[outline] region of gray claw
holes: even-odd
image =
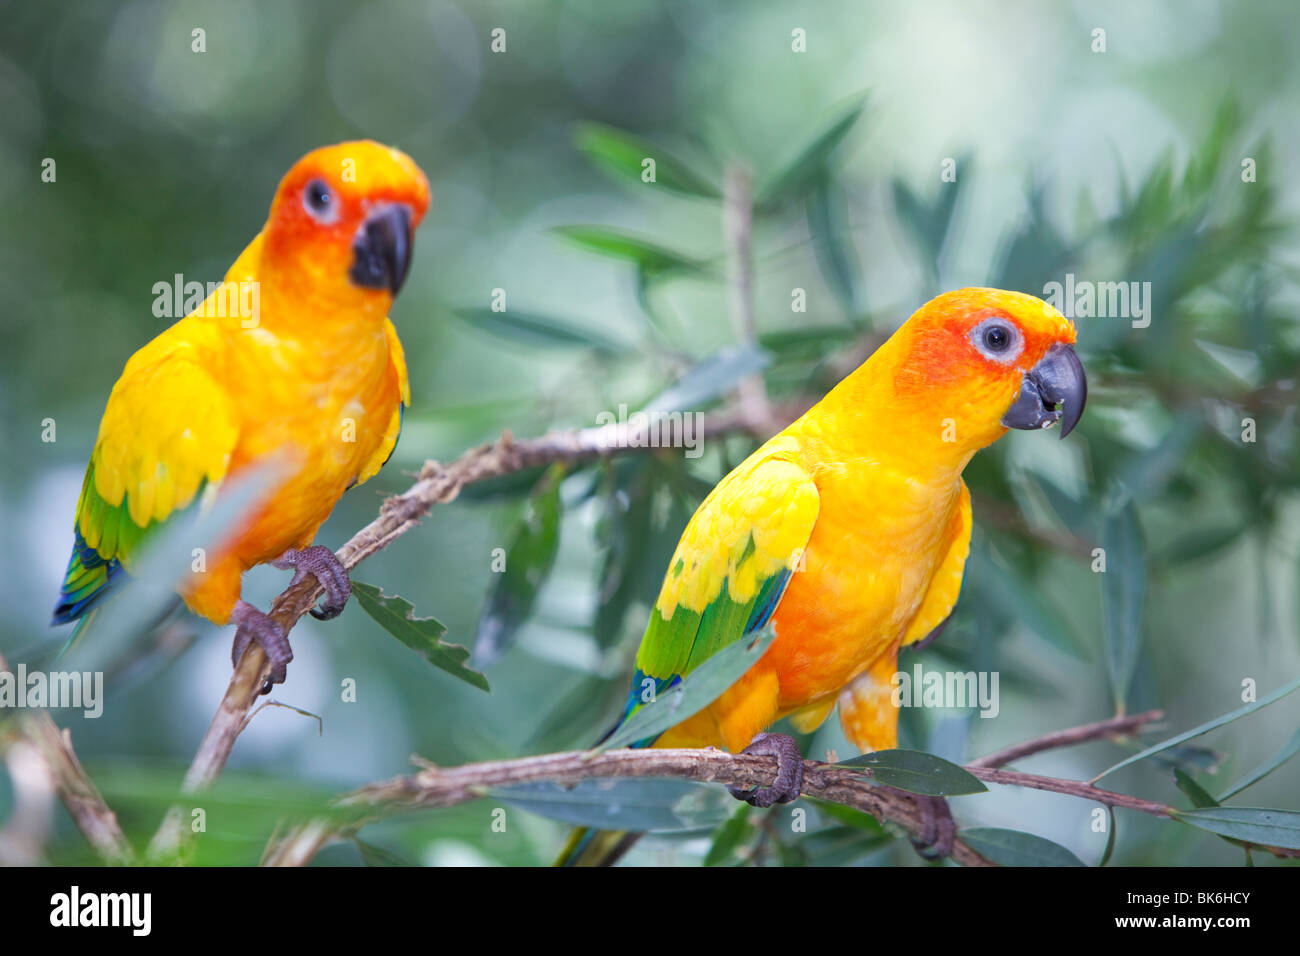
[[[271,666],[267,683],[262,688],[262,694],[269,693],[271,685],[285,682],[287,674],[287,665],[294,658],[287,636],[282,627],[267,615],[243,600],[237,602],[231,617],[237,628],[232,649],[232,663],[237,667],[240,659],[251,642],[256,641],[263,649]]]
[[[797,799],[801,793],[804,769],[802,756],[794,738],[786,734],[759,733],[741,753],[745,754],[768,755],[777,756],[778,770],[772,786],[750,790],[736,787],[727,787],[734,797],[759,808],[766,808],[778,803],[788,803]]]
[[[309,613],[318,620],[331,620],[342,613],[351,592],[351,583],[346,569],[333,552],[325,546],[314,545],[304,549],[290,549],[272,563],[275,567],[283,569],[294,568],[295,574],[290,586],[309,576],[314,577],[325,592],[324,599],[319,608],[312,608]]]

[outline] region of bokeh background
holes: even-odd
[[[636,409],[701,365],[688,410],[726,406],[738,366],[765,359],[767,387],[778,402],[820,394],[937,290],[989,283],[1039,294],[1053,280],[1152,282],[1150,327],[1118,318],[1080,319],[1079,346],[1093,387],[1087,416],[1071,439],[1013,432],[968,469],[976,500],[976,552],[956,618],[940,642],[903,663],[999,671],[1002,709],[995,720],[960,711],[906,712],[903,743],[957,760],[1123,709],[1165,708],[1159,739],[1241,706],[1245,679],[1264,694],[1300,674],[1297,616],[1297,281],[1293,223],[1300,197],[1300,25],[1289,2],[913,3],[483,2],[135,2],[0,3],[0,532],[4,535],[0,648],[10,660],[39,660],[64,638],[46,627],[70,547],[73,509],[106,396],[127,358],[166,324],[151,314],[152,286],[177,274],[216,281],[260,225],[278,178],[300,154],[324,143],[367,136],[402,147],[426,169],[436,197],[394,318],[406,348],[414,399],[396,455],[378,477],[345,497],[317,540],[337,548],[429,457],[444,461],[508,428],[520,437],[591,424],[623,402]],[[470,647],[485,626],[501,639],[487,694],[426,665],[353,604],[339,621],[295,628],[295,660],[276,698],[321,718],[272,707],[252,721],[211,800],[200,862],[255,863],[276,821],[362,783],[407,771],[413,752],[444,765],[587,745],[615,716],[647,610],[678,532],[704,492],[761,437],[740,434],[709,442],[698,460],[672,449],[576,470],[551,485],[536,472],[468,492],[361,567],[356,576],[406,598]],[[134,841],[142,848],[178,783],[229,677],[229,635],[184,615],[118,655],[102,719],[56,714]],[[490,801],[380,823],[322,853],[318,863],[543,863],[560,847],[564,826],[516,808],[494,833]],[[1171,759],[1216,794],[1299,739],[1300,694],[1109,779],[1111,787],[1183,806]],[[916,864],[906,841],[813,810],[808,836],[753,825],[724,861]],[[1085,801],[998,788],[953,802],[960,823],[1033,831],[1095,864],[1107,843]],[[717,191],[728,168],[748,170],[758,199],[753,236],[758,343],[744,343],[728,313],[727,248]],[[1116,864],[1242,864],[1241,849],[1191,827],[1119,813]],[[1136,749],[1098,743],[1023,761],[1022,769],[1084,780]],[[708,829],[643,840],[633,861],[699,863],[712,843]],[[1298,810],[1300,764],[1287,763],[1231,802]],[[89,853],[60,810],[44,845],[51,862],[87,861]],[[248,575],[245,596],[265,607],[287,575],[262,568]],[[804,750],[852,753],[832,718]],[[518,556],[517,574],[493,574],[493,548]],[[640,181],[639,155],[658,157],[658,183]],[[0,828],[14,795],[0,764]],[[1107,548],[1107,574],[1092,573],[1089,553]],[[508,312],[488,312],[494,288],[506,290]],[[807,313],[791,312],[792,288],[806,290]],[[346,677],[357,681],[357,703],[339,699]],[[505,29],[506,52],[491,52],[492,29]],[[56,160],[57,181],[41,181],[43,159]],[[40,440],[45,418],[57,422],[57,441]]]

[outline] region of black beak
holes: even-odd
[[[1019,395],[1000,421],[1005,427],[1029,430],[1049,427],[1060,421],[1062,439],[1072,431],[1081,418],[1087,398],[1087,383],[1083,367],[1073,348],[1063,343],[1051,347],[1043,359],[1024,375]],[[1062,406],[1061,410],[1055,409],[1058,404]]]
[[[388,289],[395,297],[401,287],[409,269],[412,248],[411,211],[405,204],[390,204],[377,207],[368,216],[358,231],[352,247],[354,258],[348,275],[354,284],[365,288]]]

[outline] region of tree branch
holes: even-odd
[[[1164,715],[1162,711],[1152,710],[1137,715],[1113,717],[1105,720],[1058,731],[1037,738],[976,759],[969,764],[969,768],[998,768],[1024,757],[1047,750],[1070,746],[1101,738],[1127,735],[1148,723],[1162,719]]]
[[[757,344],[757,328],[754,298],[754,273],[752,249],[753,211],[752,179],[748,169],[734,163],[725,170],[723,189],[723,226],[728,264],[729,298],[732,321],[739,340],[748,345]],[[754,409],[761,415],[768,415],[768,400],[764,376],[759,372],[744,379],[738,387],[740,406]]]
[[[537,781],[572,783],[591,778],[670,778],[746,787],[769,786],[778,771],[776,757],[732,753],[710,749],[622,749],[595,754],[578,751],[444,768],[428,765],[415,774],[366,786],[338,800],[338,808],[360,810],[360,817],[345,825],[314,819],[270,844],[261,863],[270,866],[304,865],[332,838],[353,833],[366,823],[395,812],[447,807],[485,797],[492,788]],[[805,759],[803,795],[865,811],[882,820],[892,822],[916,837],[922,834],[925,824],[924,812],[914,794],[868,783],[861,768],[844,768]],[[954,843],[952,858],[965,865],[985,866],[990,864],[959,838]]]
[[[15,718],[18,735],[31,745],[44,764],[58,796],[78,828],[98,855],[110,864],[126,864],[133,860],[133,852],[121,829],[116,817],[82,767],[72,747],[69,731],[59,729],[45,710],[35,709],[23,712]],[[9,671],[9,665],[0,654],[0,671]]]
[[[266,866],[304,866],[332,839],[353,834],[368,822],[395,812],[447,807],[485,797],[493,788],[534,781],[574,783],[584,779],[660,777],[752,787],[771,785],[777,771],[777,758],[713,750],[652,749],[618,750],[597,754],[581,751],[441,768],[415,758],[424,767],[419,772],[360,788],[335,802],[339,810],[357,810],[359,815],[346,824],[315,819],[271,839],[261,861]],[[1054,732],[974,760],[965,769],[983,781],[1073,796],[1169,819],[1174,808],[1161,803],[1097,788],[1091,784],[1001,769],[1002,764],[1037,753],[1128,733],[1164,716],[1159,710],[1113,718]],[[912,794],[865,780],[869,770],[806,760],[802,795],[859,809],[919,836],[924,826],[923,811]],[[964,865],[991,865],[960,838],[954,843],[953,858]],[[1300,850],[1268,846],[1257,847],[1280,857],[1300,858]]]
[[[435,505],[452,502],[466,485],[557,462],[579,463],[630,452],[653,450],[644,426],[612,425],[552,433],[534,439],[515,440],[507,431],[499,441],[474,448],[446,466],[427,460],[410,489],[385,500],[376,519],[356,533],[336,554],[348,571],[417,525]],[[183,781],[183,792],[192,794],[210,785],[220,773],[248,720],[249,712],[266,685],[270,667],[260,646],[253,642],[244,653]],[[743,404],[704,416],[703,437],[709,438],[741,430],[764,434],[778,430],[804,410],[796,405],[768,411]],[[279,594],[268,614],[288,633],[323,593],[313,579],[307,578]],[[172,807],[151,842],[148,855],[155,859],[172,856],[179,850],[182,837],[181,808]]]

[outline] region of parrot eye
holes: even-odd
[[[1022,337],[1018,328],[1000,317],[992,317],[980,323],[972,330],[970,338],[973,345],[984,357],[1004,364],[1015,361],[1023,347]]]
[[[337,216],[337,208],[333,194],[328,185],[321,180],[315,179],[308,183],[304,190],[303,197],[304,208],[317,220],[326,223],[332,222]]]
[[[984,332],[984,342],[989,351],[1003,352],[1010,346],[1011,336],[1004,326],[991,326]]]

